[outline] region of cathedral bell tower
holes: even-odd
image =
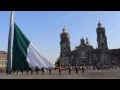
[[[60,51],[61,65],[65,66],[68,65],[69,65],[69,53],[71,52],[70,43],[70,37],[66,30],[65,26],[63,29],[63,31],[60,35],[61,40],[60,43]]]
[[[68,33],[67,32],[65,27],[64,26],[63,31],[60,36],[61,38],[60,46],[61,50],[61,56],[67,56],[70,51],[71,51],[70,46],[70,38]]]
[[[108,64],[108,51],[107,38],[105,32],[105,28],[101,26],[103,25],[99,22],[101,21],[99,21],[98,26],[96,30],[97,35],[97,39],[99,54],[99,64],[104,65]]]
[[[98,49],[106,49],[107,50],[108,49],[107,42],[107,38],[105,32],[105,28],[101,26],[103,25],[99,22],[101,21],[99,21],[98,26],[96,31],[97,33],[97,39],[98,45]]]

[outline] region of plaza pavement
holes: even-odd
[[[0,79],[120,79],[120,70],[86,70],[84,74],[80,71],[79,72],[77,76],[75,72],[76,71],[71,71],[71,75],[69,75],[68,71],[62,71],[60,76],[58,71],[56,71],[52,70],[51,75],[49,75],[49,71],[45,71],[44,75],[43,76],[41,71],[40,70],[37,76],[35,72],[34,71],[33,75],[31,75],[30,71],[28,76],[26,72],[23,73],[23,75],[19,72],[18,76],[17,74],[8,75],[4,73],[0,73]]]

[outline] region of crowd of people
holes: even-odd
[[[120,70],[120,65],[108,65],[94,66],[87,66],[83,65],[85,66],[75,66],[77,67],[71,66],[72,67],[68,66],[67,67],[63,67],[59,68],[61,67],[56,67],[55,70],[58,71],[58,69],[61,75],[61,71],[69,71],[69,74],[71,74],[71,71],[76,71],[76,74],[78,74],[78,71],[82,71],[83,75],[86,70],[88,71],[89,70]]]
[[[43,76],[46,69],[46,71],[49,71],[50,76],[52,71],[52,70],[57,71],[55,72],[59,71],[59,75],[61,75],[61,72],[65,70],[66,71],[70,72],[68,73],[71,74],[71,71],[74,69],[71,67],[67,67],[67,69],[66,70],[62,68],[64,67],[58,67],[58,69],[54,68],[55,69],[49,68],[45,69],[47,68],[43,68],[39,69],[37,66],[36,68],[32,68],[22,69],[24,68],[18,69],[13,69],[12,72],[13,74],[17,74],[21,72],[22,76],[24,71],[24,74],[26,71],[27,75],[29,74],[33,75],[33,71],[34,73],[35,71],[38,76],[38,72],[41,71]],[[76,74],[78,74],[79,68],[77,67],[75,67]],[[85,67],[82,67],[81,69],[84,75]]]
[[[32,76],[34,71],[38,76],[39,71],[43,73],[42,74],[43,76],[45,71],[49,71],[49,75],[51,75],[52,71],[53,70],[60,73],[58,74],[61,75],[62,71],[64,71],[68,72],[69,76],[70,75],[72,70],[72,72],[76,72],[76,76],[77,75],[79,71],[80,72],[84,74],[86,72],[84,71],[93,70],[118,70],[119,69],[120,71],[120,65],[111,65],[97,66],[88,66],[82,65],[84,66],[70,66],[62,67],[64,66],[60,67],[55,67],[54,69],[52,68],[46,68],[48,69],[44,68],[39,69],[38,67],[34,68],[29,68],[25,69],[21,68],[23,69],[14,69],[12,70],[13,74],[17,74],[21,72],[22,76],[24,72],[25,73],[26,71],[27,75],[31,74]]]
[[[21,72],[23,76],[23,72],[27,72],[27,76],[29,73],[29,71],[31,75],[33,75],[33,71],[34,73],[35,71],[38,76],[38,72],[41,71],[42,71],[42,75],[44,75],[44,72],[45,68],[38,69],[40,68],[36,67],[37,68],[30,68],[22,69],[24,68],[18,69],[17,68],[12,70],[13,74],[16,74],[14,73],[19,74],[17,73]],[[49,68],[45,70],[49,70],[49,74],[51,75],[51,70],[53,69]]]

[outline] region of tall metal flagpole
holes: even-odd
[[[13,37],[14,23],[14,19],[13,21],[14,17],[14,11],[11,11],[10,18],[10,22],[9,31],[8,44],[7,58],[7,65],[6,70],[6,74],[11,74],[12,72],[12,47]]]

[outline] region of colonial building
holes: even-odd
[[[5,72],[6,66],[7,54],[7,52],[5,51],[0,51],[0,72]]]
[[[120,49],[108,49],[107,38],[105,31],[105,29],[100,22],[100,20],[96,29],[97,38],[97,42],[98,48],[93,48],[93,47],[89,42],[87,37],[86,40],[84,38],[80,39],[80,45],[75,47],[75,49],[73,50],[71,50],[70,43],[70,37],[68,33],[67,32],[65,27],[64,26],[63,31],[60,35],[61,40],[60,43],[60,57],[56,60],[56,64],[64,66],[70,65],[73,66],[86,64],[84,65],[108,65],[112,64],[113,65],[120,64]]]

